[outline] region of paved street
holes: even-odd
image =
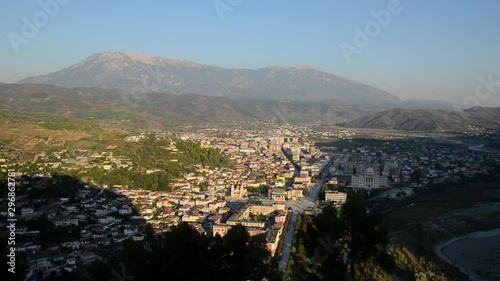
[[[321,173],[317,184],[313,188],[310,193],[308,197],[304,197],[299,200],[286,201],[286,206],[292,208],[292,216],[287,231],[285,238],[284,245],[279,264],[279,269],[281,272],[285,272],[290,256],[291,247],[293,240],[293,235],[296,225],[296,221],[299,213],[304,212],[308,207],[312,207],[314,206],[324,181],[328,173],[329,168],[334,161],[333,156],[332,159],[325,167]]]
[[[279,270],[283,273],[286,269],[291,249],[291,244],[293,240],[293,233],[295,228],[297,217],[297,213],[293,211],[292,216],[287,231],[285,238],[284,245],[280,262],[279,263]]]

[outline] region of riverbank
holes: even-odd
[[[480,231],[467,234],[463,236],[452,239],[443,243],[438,244],[435,249],[436,253],[439,257],[450,265],[458,267],[461,271],[469,276],[472,281],[491,281],[500,279],[500,228],[487,231]]]

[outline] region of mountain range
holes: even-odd
[[[368,115],[346,123],[342,125],[348,127],[378,129],[387,129],[413,131],[434,132],[442,132],[451,131],[455,132],[464,131],[469,131],[475,127],[479,128],[496,129],[500,128],[500,108],[473,107],[462,111],[442,110],[413,110],[397,108]]]
[[[342,126],[355,128],[387,129],[430,132],[455,132],[467,130],[472,127],[493,128],[500,128],[500,108],[491,108],[475,107],[462,111],[440,110],[431,109],[425,110],[415,110],[398,108],[375,113],[362,108],[346,104],[294,101],[283,101],[268,99],[236,99],[224,97],[214,97],[189,94],[156,93],[142,94],[127,94],[118,90],[95,87],[77,87],[71,88],[42,84],[0,84],[0,110],[27,113],[40,113],[95,122],[103,126],[130,127],[166,128],[171,125],[182,124],[223,123],[266,121],[295,124],[328,124],[341,123]]]
[[[347,104],[334,104],[315,102],[293,101],[283,101],[267,99],[235,99],[223,97],[214,97],[189,94],[156,93],[142,94],[129,94],[113,89],[107,89],[96,87],[80,87],[68,88],[44,84],[1,84],[0,89],[0,110],[41,113],[95,121],[106,126],[113,126],[120,122],[132,126],[142,126],[147,123],[153,124],[155,128],[160,128],[170,124],[219,122],[252,121],[256,120],[300,124],[325,124],[353,119],[369,113],[363,110]]]
[[[255,70],[247,69],[231,69],[140,54],[135,54],[127,52],[106,52],[92,55],[80,62],[59,71],[45,75],[30,77],[18,82],[26,83],[49,84],[66,87],[99,87],[118,90],[128,93],[164,92],[178,94],[192,94],[236,98],[292,100],[334,103],[348,103],[352,105],[375,106],[387,109],[399,106],[404,108],[406,102],[391,94],[377,88],[308,67],[301,66],[293,67],[268,67]]]
[[[134,125],[148,123],[158,127],[173,123],[265,120],[298,124],[329,124],[342,122],[348,127],[434,132],[461,131],[470,127],[500,128],[500,109],[477,107],[462,111],[452,111],[449,103],[431,101],[404,100],[377,88],[305,66],[287,67],[268,67],[255,70],[247,69],[232,69],[127,52],[105,52],[92,55],[80,62],[54,73],[26,78],[15,84],[0,84],[0,109],[55,114],[71,117],[101,120],[125,120]]]

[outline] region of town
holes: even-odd
[[[500,156],[475,148],[441,142],[432,138],[398,139],[379,139],[375,142],[357,145],[351,143],[357,133],[346,130],[331,132],[315,132],[308,127],[284,125],[266,130],[250,129],[207,129],[181,132],[173,138],[170,132],[143,132],[106,145],[102,151],[89,149],[65,149],[43,153],[37,157],[35,164],[18,165],[17,180],[17,203],[16,250],[26,258],[28,280],[32,276],[46,277],[66,271],[71,272],[85,267],[95,260],[110,258],[126,238],[141,242],[146,236],[166,231],[181,222],[186,222],[202,234],[210,236],[224,236],[233,225],[245,225],[250,235],[264,235],[268,251],[274,256],[282,256],[281,268],[286,266],[290,243],[285,242],[286,233],[293,230],[297,212],[318,212],[327,201],[341,207],[351,193],[363,193],[367,196],[403,197],[438,184],[455,183],[474,178],[490,176],[500,163]],[[216,167],[193,163],[186,172],[173,179],[168,190],[153,190],[140,186],[130,186],[97,181],[89,175],[79,178],[69,176],[74,170],[99,169],[104,173],[119,169],[130,171],[140,169],[131,157],[119,154],[120,146],[133,144],[139,146],[151,139],[168,141],[163,149],[173,155],[168,161],[177,164],[182,164],[181,142],[197,143],[202,148],[214,149],[231,160],[232,167]],[[317,145],[315,139],[335,137],[346,142],[344,147]],[[161,166],[147,166],[141,172],[148,175],[162,172]],[[0,216],[7,217],[7,210],[1,209]],[[2,162],[1,169],[12,168]],[[7,198],[1,197],[0,202],[6,203]],[[2,221],[1,229],[7,227]]]

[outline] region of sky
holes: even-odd
[[[366,1],[344,0],[190,0],[167,1],[95,0],[49,0],[19,1],[9,0],[0,2],[0,82],[12,83],[29,76],[45,74],[67,67],[95,53],[107,51],[128,51],[231,68],[245,68],[256,69],[274,65],[281,66],[305,65],[377,87],[403,98],[438,100],[460,103],[476,103],[491,106],[500,106],[500,0],[376,0]]]

